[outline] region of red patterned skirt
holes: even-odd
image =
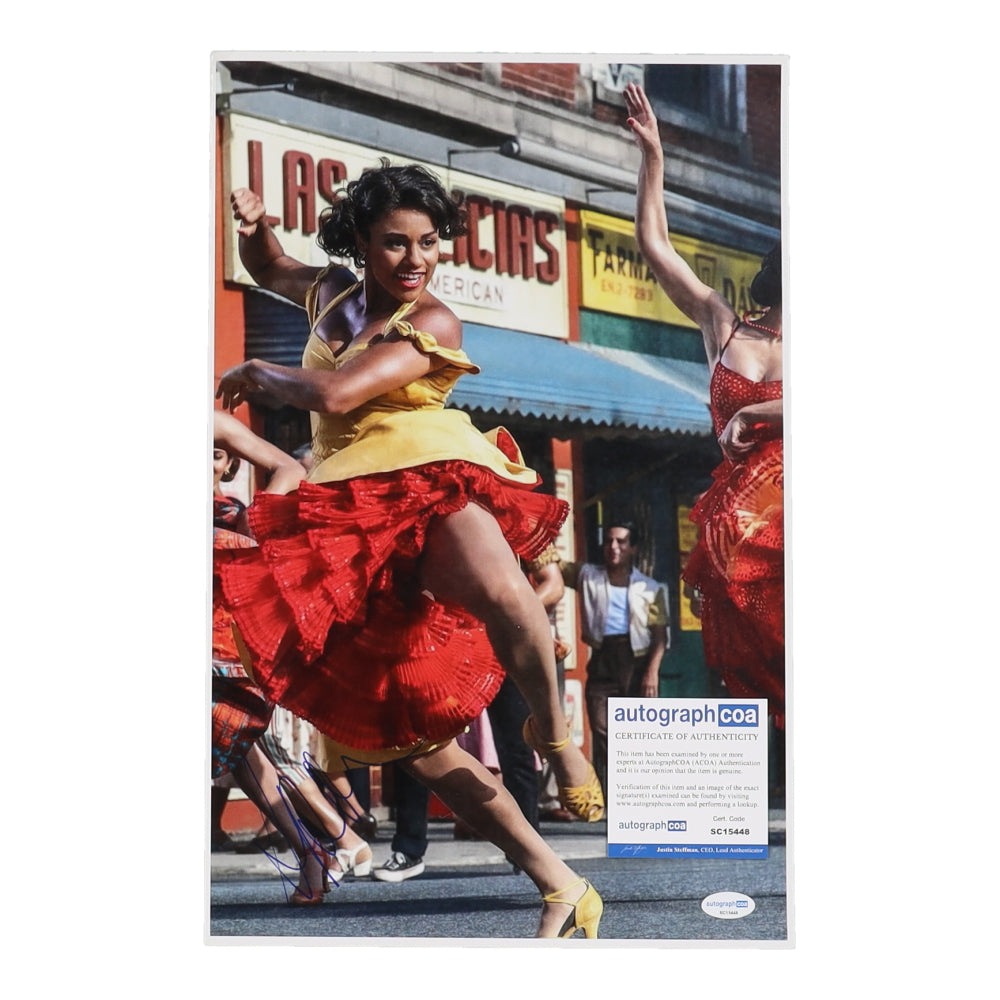
[[[213,663],[212,690],[212,779],[217,778],[233,769],[246,755],[250,748],[268,729],[274,706],[267,701],[259,687],[248,678],[241,664],[220,663]]]
[[[783,452],[781,440],[761,445],[744,463],[723,462],[713,473],[713,484],[692,508],[691,520],[700,526],[699,539],[683,573],[684,579],[702,592],[702,631],[707,666],[720,672],[732,697],[766,697],[777,722],[783,723],[785,654],[783,494]]]
[[[455,460],[324,484],[304,483],[290,495],[259,494],[248,511],[258,548],[225,554],[218,568],[224,595],[252,661],[252,673],[267,697],[308,721],[341,745],[371,751],[440,742],[459,734],[493,698],[504,676],[480,622],[458,607],[445,605],[420,591],[418,564],[431,521],[475,503],[493,514],[515,554],[531,560],[554,538],[569,510],[564,502],[502,478],[480,466]]]

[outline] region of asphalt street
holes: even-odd
[[[540,904],[536,890],[525,874],[515,873],[496,848],[484,842],[454,841],[452,823],[432,820],[424,874],[398,884],[351,878],[334,887],[320,907],[289,909],[285,900],[297,881],[294,855],[211,854],[209,939],[266,938],[357,939],[528,939],[534,935]],[[739,941],[787,943],[786,866],[783,813],[772,813],[768,859],[735,860],[711,858],[613,859],[606,858],[606,823],[543,823],[542,832],[558,854],[595,885],[606,903],[599,938],[614,941]],[[753,899],[753,911],[737,920],[707,915],[700,904],[712,892],[738,892]],[[376,866],[388,858],[392,826],[384,823],[373,847]]]

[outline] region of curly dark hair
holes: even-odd
[[[448,194],[437,177],[419,165],[391,166],[388,158],[380,157],[381,167],[366,168],[359,178],[349,183],[336,202],[321,213],[317,243],[330,256],[352,258],[358,267],[364,266],[364,258],[357,245],[357,235],[368,240],[372,225],[389,212],[399,208],[419,210],[428,215],[442,239],[451,239],[465,233],[465,211]]]
[[[751,297],[759,306],[766,307],[779,305],[782,300],[782,264],[781,245],[780,241],[761,261],[761,269],[751,282],[750,293]]]

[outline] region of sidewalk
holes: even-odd
[[[432,820],[428,824],[429,845],[424,860],[428,868],[484,865],[507,865],[503,853],[487,841],[454,840],[452,820]],[[574,822],[568,823],[543,822],[541,826],[542,835],[560,857],[567,861],[606,857],[607,821],[595,823]],[[216,881],[274,877],[275,869],[269,857],[262,853],[247,854],[213,853],[211,857],[211,880]],[[377,840],[372,845],[375,866],[381,866],[390,856],[394,823],[380,820]],[[769,817],[770,843],[784,843],[786,830],[785,810],[771,810]],[[294,857],[289,852],[276,855],[282,862]]]

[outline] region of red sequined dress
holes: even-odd
[[[446,605],[421,590],[416,567],[432,520],[475,503],[492,512],[514,552],[527,560],[537,556],[556,535],[569,510],[563,501],[534,491],[540,477],[522,464],[514,439],[501,429],[483,436],[464,413],[444,405],[459,376],[480,371],[462,351],[445,348],[402,318],[410,305],[404,304],[385,326],[443,364],[415,382],[372,399],[347,415],[312,414],[314,467],[296,492],[286,495],[259,494],[248,511],[257,549],[233,554],[219,570],[224,592],[248,651],[254,677],[269,697],[314,725],[334,742],[347,766],[418,754],[461,733],[493,698],[504,676],[480,622],[458,607]],[[353,285],[317,315],[316,283],[306,301],[312,331],[303,356],[303,368],[335,370],[367,345],[350,345],[338,355],[315,331],[323,316],[361,286]]]
[[[699,538],[684,570],[684,579],[702,593],[701,621],[706,663],[722,674],[731,697],[766,697],[777,722],[783,725],[784,703],[784,547],[783,524],[783,447],[781,437],[761,440],[747,456],[736,463],[726,459],[713,471],[713,484],[692,508],[690,519],[699,525]],[[720,436],[733,415],[745,406],[782,398],[782,381],[755,382],[727,368],[720,360],[713,371],[710,388],[710,405],[716,437]]]

